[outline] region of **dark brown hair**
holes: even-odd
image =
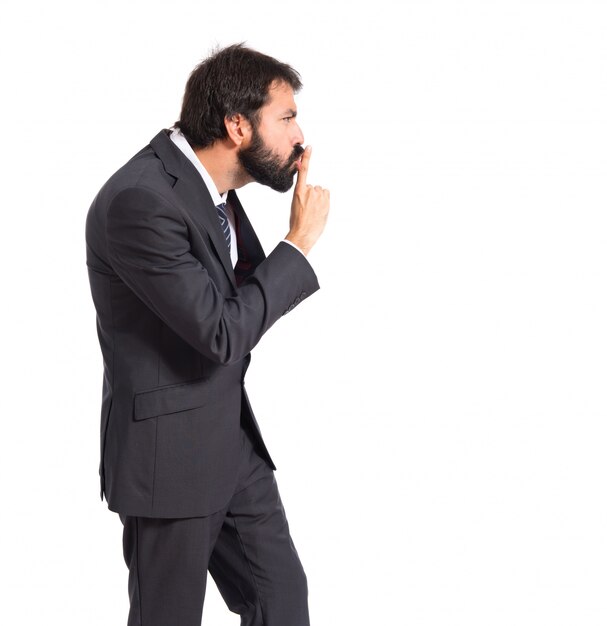
[[[194,69],[187,81],[180,118],[174,125],[181,130],[191,144],[197,148],[207,147],[219,139],[227,137],[224,118],[238,113],[243,115],[255,126],[258,120],[258,111],[268,100],[270,87],[275,81],[287,83],[296,93],[302,86],[299,73],[288,65],[247,47],[241,43],[217,50]]]

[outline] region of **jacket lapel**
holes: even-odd
[[[238,260],[234,269],[237,285],[240,286],[243,282],[265,258],[265,254],[248,218],[245,213],[234,190],[231,190],[228,194],[227,202],[233,212],[238,245]]]
[[[238,257],[251,263],[256,268],[266,257],[263,248],[243,208],[235,191],[232,190],[228,192],[228,202],[235,214],[238,225],[239,253],[242,248],[242,253]]]
[[[208,234],[212,244],[232,285],[236,287],[236,280],[224,234],[221,229],[216,208],[208,191],[199,173],[192,164],[172,141],[169,136],[170,131],[162,130],[151,140],[150,145],[163,164],[167,172],[176,179],[173,189],[191,218],[202,230]]]

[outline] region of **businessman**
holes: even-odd
[[[130,626],[200,626],[208,569],[230,610],[240,615],[242,626],[308,626],[307,580],[292,540],[274,475],[275,466],[264,443],[243,384],[252,349],[272,325],[320,287],[306,256],[323,231],[329,209],[329,191],[306,183],[311,152],[297,123],[294,96],[301,87],[299,74],[288,65],[240,44],[217,50],[194,69],[187,82],[179,121],[171,129],[160,132],[104,184],[89,209],[86,226],[87,263],[104,366],[101,418],[101,497],[123,522],[123,554],[129,570]],[[284,239],[266,257],[234,190],[255,181],[283,193],[293,187],[290,220]]]

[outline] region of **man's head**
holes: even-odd
[[[302,87],[299,74],[289,66],[239,43],[219,50],[199,64],[189,77],[184,96],[180,120],[175,123],[195,149],[204,150],[219,141],[236,140],[238,162],[248,176],[279,191],[286,191],[291,187],[296,167],[295,163],[302,152],[303,136],[295,120],[296,110],[293,95]],[[235,131],[243,136],[235,136]]]

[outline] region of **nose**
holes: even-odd
[[[293,139],[293,143],[296,144],[303,144],[304,142],[304,137],[301,129],[297,123],[295,123],[295,133]]]

